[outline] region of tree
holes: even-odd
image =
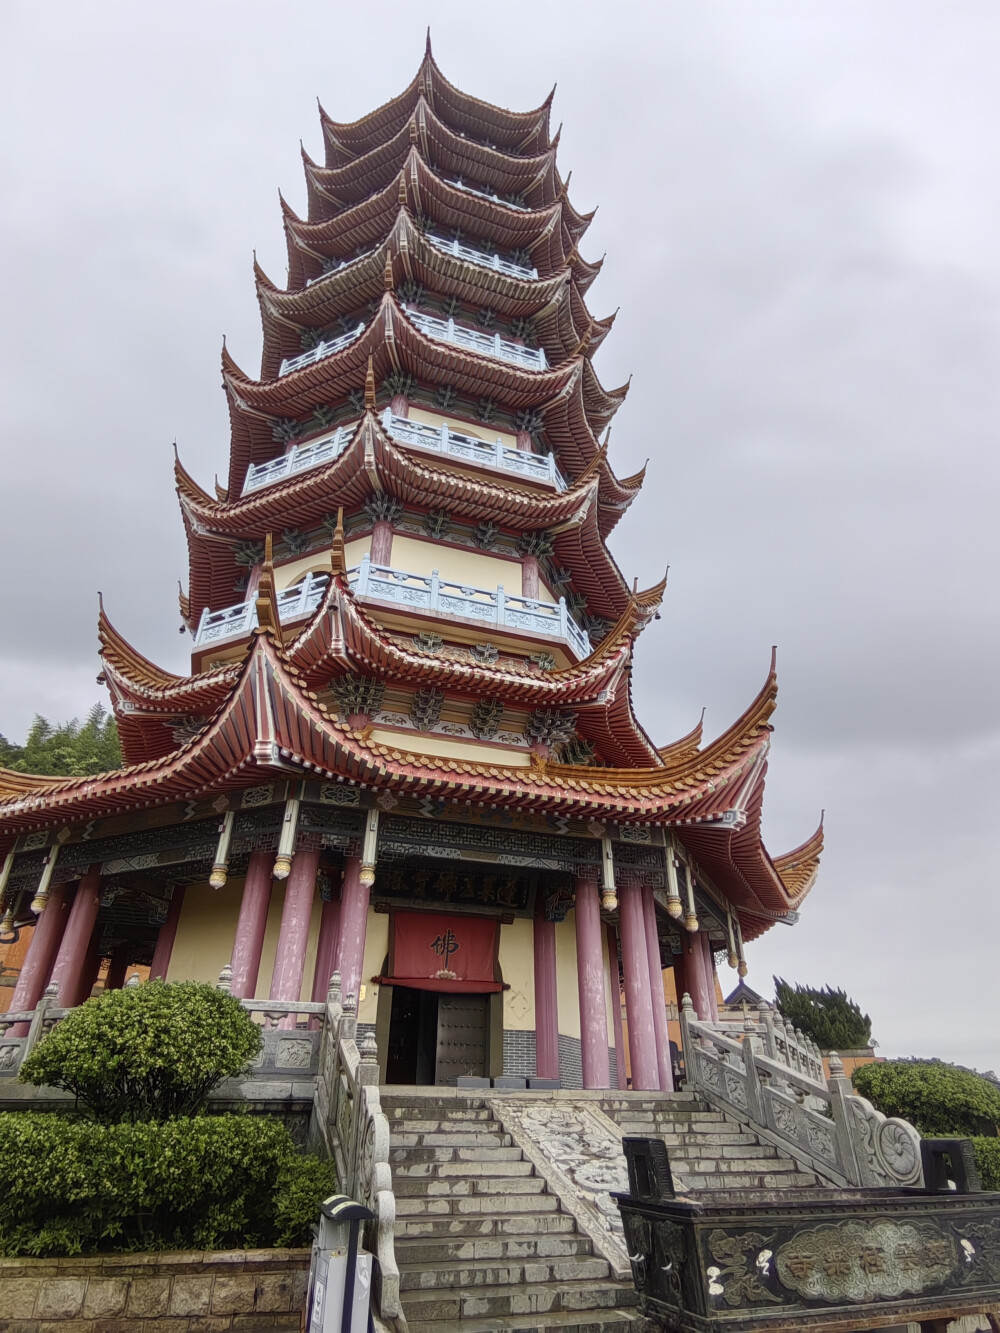
[[[964,1136],[996,1136],[1000,1130],[1000,1087],[989,1079],[967,1070],[938,1061],[898,1060],[873,1063],[855,1069],[852,1078],[855,1089],[885,1115],[906,1118],[924,1135],[941,1137]]]
[[[0,766],[22,772],[54,775],[81,776],[118,769],[123,764],[115,719],[98,703],[90,711],[84,723],[76,719],[57,726],[37,714],[23,746],[12,743],[0,734]]]
[[[816,1042],[820,1049],[841,1051],[868,1048],[871,1040],[871,1020],[842,990],[829,987],[817,989],[799,985],[792,986],[781,978],[774,977],[777,1007],[783,1018]]]
[[[107,1123],[154,1121],[197,1114],[211,1093],[224,1079],[238,1075],[261,1048],[260,1030],[236,998],[206,983],[154,981],[104,993],[70,1012],[29,1054],[18,1073],[22,1082],[58,1088],[72,1093],[91,1118]]]

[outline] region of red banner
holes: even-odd
[[[502,990],[501,983],[496,980],[496,963],[499,932],[499,921],[487,917],[459,916],[421,912],[394,912],[391,919],[389,963],[390,977],[385,980],[417,989],[480,993]]]

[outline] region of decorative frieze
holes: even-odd
[[[370,717],[375,717],[381,709],[386,687],[384,682],[372,677],[360,675],[347,675],[330,680],[330,688],[343,714],[364,714]]]
[[[470,720],[470,729],[476,738],[483,741],[492,739],[496,736],[503,715],[504,707],[502,700],[495,698],[479,698],[473,708]]]
[[[439,721],[444,700],[443,692],[432,687],[423,687],[415,691],[411,704],[409,716],[417,730],[423,732],[428,731]]]

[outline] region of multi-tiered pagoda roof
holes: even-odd
[[[407,91],[360,121],[341,125],[321,112],[324,162],[304,158],[308,205],[305,219],[282,203],[290,272],[284,289],[254,267],[264,335],[260,374],[252,377],[224,349],[221,369],[232,421],[228,481],[210,494],[177,462],[176,479],[191,564],[180,612],[193,638],[192,673],[178,676],[151,663],[100,614],[101,669],[119,725],[125,766],[117,772],[70,780],[0,772],[0,855],[25,833],[300,775],[364,787],[387,802],[430,799],[458,815],[472,807],[623,829],[668,828],[735,914],[746,939],[794,911],[812,885],[822,844],[821,832],[786,857],[771,858],[761,840],[760,815],[777,682],[774,667],[745,713],[718,740],[703,746],[700,727],[673,744],[657,745],[635,717],[629,679],[636,640],[659,609],[666,580],[640,592],[618,569],[606,539],[642,486],[643,474],[619,479],[609,461],[608,428],[628,388],[605,389],[592,363],[615,318],[591,316],[584,297],[601,267],[579,254],[591,218],[571,205],[549,129],[549,100],[534,112],[514,113],[471,99],[445,80],[429,51]]]

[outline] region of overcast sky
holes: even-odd
[[[794,929],[777,926],[751,950],[750,983],[769,994],[772,971],[798,982],[843,985],[871,1015],[883,1053],[936,1055],[985,1068],[1000,1067],[997,1015],[998,632],[997,567],[1000,237],[1000,9],[989,3],[856,0],[610,3],[321,3],[317,0],[176,0],[155,7],[128,0],[0,0],[0,177],[2,520],[8,574],[0,587],[0,732],[21,741],[34,712],[65,720],[98,700],[95,622],[99,587],[112,618],[141,651],[177,671],[188,666],[175,595],[187,561],[171,478],[172,440],[203,485],[225,474],[229,432],[218,364],[222,335],[245,370],[258,369],[261,337],[252,285],[252,251],[275,281],[286,275],[277,190],[305,212],[298,141],[321,157],[316,97],[336,119],[354,119],[403,89],[417,69],[428,21],[442,71],[470,93],[519,109],[537,106],[557,81],[554,122],[564,121],[559,160],[578,209],[601,207],[582,249],[608,261],[587,299],[594,314],[622,311],[595,364],[607,387],[635,377],[612,434],[612,464],[623,477],[651,458],[646,488],[612,542],[623,571],[647,586],[671,565],[665,610],[640,641],[635,682],[640,717],[659,744],[688,730],[706,705],[706,736],[722,731],[756,694],[776,642],[781,688],[765,812],[767,843],[775,855],[805,839],[826,807],[827,847],[821,876]]]

